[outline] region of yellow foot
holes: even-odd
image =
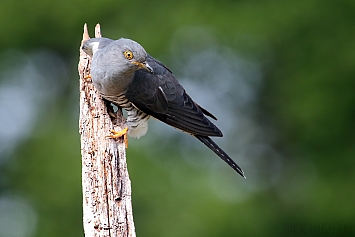
[[[92,79],[91,74],[84,76],[84,78],[83,79],[87,82],[91,80]]]
[[[108,138],[112,138],[116,139],[122,137],[123,137],[125,144],[127,150],[128,146],[128,136],[127,138],[128,127],[127,127],[125,128],[124,129],[120,131],[110,130],[110,132],[113,133],[105,137]]]

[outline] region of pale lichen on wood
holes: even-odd
[[[125,127],[125,119],[119,111],[116,118],[112,118],[108,113],[106,105],[97,91],[89,78],[91,58],[82,51],[80,45],[80,58],[78,68],[80,79],[80,108],[79,129],[81,136],[82,172],[83,200],[83,219],[85,236],[90,237],[107,236],[111,237],[126,236],[135,237],[135,230],[133,218],[131,199],[131,185],[127,169],[125,145],[122,138],[117,140],[106,138],[109,133],[110,129],[119,130]],[[85,23],[82,43],[89,38],[86,24]],[[95,37],[101,37],[100,27],[98,24],[95,29]]]

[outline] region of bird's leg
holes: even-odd
[[[109,116],[115,119],[117,118],[117,116],[112,105],[111,106],[111,102],[105,99],[103,99],[105,103],[107,109],[108,115],[109,113]]]
[[[126,127],[126,128],[120,131],[110,130],[111,134],[105,137],[107,138],[111,138],[116,139],[122,137],[123,137],[125,144],[126,150],[128,147],[128,136],[127,138],[128,127]],[[107,109],[107,111],[109,115],[112,119],[117,119],[118,117],[114,110],[113,106],[110,101],[107,100],[103,98],[105,105]],[[121,109],[119,108],[120,113],[122,113]]]
[[[127,150],[128,146],[128,139],[127,135],[128,131],[128,127],[124,128],[124,129],[120,131],[116,131],[111,129],[110,132],[113,133],[105,137],[107,138],[111,138],[116,139],[122,137],[123,137],[125,144]]]

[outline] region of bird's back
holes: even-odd
[[[154,117],[174,127],[194,135],[209,136],[222,136],[222,132],[203,114],[211,115],[209,112],[199,107],[199,105],[194,102],[169,69],[160,62],[152,57],[148,55],[147,62],[154,70],[154,74],[152,74],[143,70],[136,71],[134,78],[128,88],[126,96],[136,107],[145,113]]]

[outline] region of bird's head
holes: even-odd
[[[110,47],[115,50],[120,61],[121,60],[126,64],[127,68],[130,68],[134,70],[144,69],[153,74],[153,70],[146,61],[147,59],[147,55],[148,55],[144,48],[138,43],[134,41],[129,39],[121,38],[121,39],[114,41]]]
[[[135,71],[141,69],[147,70],[148,72],[153,73],[153,69],[150,67],[146,61],[147,59],[147,53],[143,47],[138,43],[132,40],[123,38],[117,40],[113,40],[106,38],[93,38],[88,40],[83,43],[82,50],[87,54],[93,57],[98,50],[107,56],[106,59],[110,59],[111,62],[120,62],[116,65],[119,65],[127,70],[133,70]]]

